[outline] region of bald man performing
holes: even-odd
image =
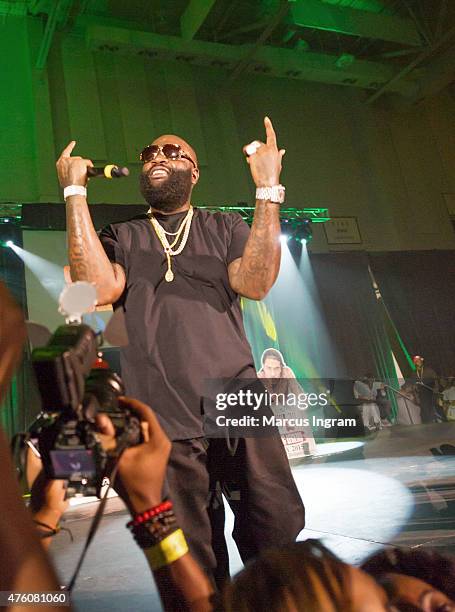
[[[177,519],[187,538],[191,552],[205,569],[220,582],[226,577],[228,566],[220,526],[213,524],[220,491],[234,488],[241,493],[233,507],[235,518],[234,538],[244,561],[256,555],[261,549],[293,541],[304,526],[304,510],[279,437],[240,438],[234,446],[222,438],[207,438],[203,429],[204,384],[207,379],[256,379],[253,357],[243,327],[239,296],[260,300],[267,294],[277,277],[280,264],[280,230],[279,209],[285,192],[279,182],[283,150],[278,149],[272,123],[265,117],[266,143],[255,141],[243,149],[257,188],[255,212],[251,230],[238,214],[206,211],[191,206],[191,195],[200,174],[196,153],[188,143],[174,135],[162,135],[141,152],[140,192],[150,206],[149,215],[106,227],[98,237],[91,220],[86,199],[87,167],[92,165],[91,160],[71,155],[76,142],[68,145],[57,162],[58,174],[66,202],[69,255],[72,281],[85,280],[96,284],[99,304],[111,304],[124,310],[130,345],[122,349],[122,374],[129,395],[145,402],[155,410],[173,443],[168,469],[167,480]]]

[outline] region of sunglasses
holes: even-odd
[[[180,145],[168,143],[162,146],[151,144],[144,148],[140,155],[140,160],[145,163],[155,160],[159,153],[162,153],[168,160],[179,160],[183,158],[188,160],[196,167],[196,163],[192,159],[182,148]]]

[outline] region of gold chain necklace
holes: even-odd
[[[194,212],[193,208],[191,205],[177,232],[173,233],[166,232],[159,222],[152,214],[150,220],[159,240],[163,247],[167,260],[167,270],[165,276],[165,280],[170,283],[174,278],[174,274],[172,270],[171,260],[171,256],[175,256],[181,253],[186,245]],[[168,240],[166,234],[176,236],[171,245]],[[174,251],[174,248],[182,236],[180,244]]]

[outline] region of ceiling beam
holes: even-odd
[[[414,96],[410,99],[410,103],[417,103],[429,97],[436,95],[452,82],[455,81],[455,45],[447,50],[433,61],[426,65],[425,69],[426,75],[418,81],[418,89]]]
[[[55,20],[55,24],[59,24],[60,27],[65,24],[69,16],[69,14],[72,9],[75,0],[29,0],[28,9],[29,14],[36,16],[43,14],[47,14],[49,19]]]
[[[180,19],[181,32],[182,36],[185,40],[192,40],[203,24],[214,5],[217,0],[191,0]]]
[[[230,74],[228,82],[230,84],[239,77],[242,73],[246,71],[249,65],[253,60],[258,50],[267,40],[280,23],[289,10],[289,4],[287,0],[280,0],[280,4],[276,14],[271,17],[267,26],[260,35],[254,44],[250,49],[248,53],[239,63]]]
[[[412,62],[395,74],[393,78],[386,83],[366,100],[367,105],[378,99],[385,91],[393,91],[397,84],[417,67],[428,59],[455,36],[455,26],[454,26],[449,30],[431,47],[424,49]],[[413,95],[418,91],[418,86],[416,83],[416,89]]]
[[[249,33],[260,29],[264,30],[268,25],[270,21],[269,16],[258,21],[246,24],[222,34],[218,35],[215,40],[218,42],[225,41],[229,39],[233,38],[241,34]]]
[[[293,50],[266,45],[256,49],[254,45],[230,45],[199,40],[186,41],[179,37],[158,35],[153,33],[121,28],[100,26],[95,24],[87,26],[86,37],[88,46],[94,51],[104,51],[166,61],[180,61],[191,64],[225,69],[232,72],[239,64],[251,56],[251,51],[255,49],[255,55],[245,68],[246,72],[259,75],[358,87],[373,90],[380,88],[392,79],[395,69],[382,63],[353,59],[352,63],[343,67],[337,65],[338,56],[334,55],[308,52],[303,53]],[[407,96],[415,94],[415,87],[412,79],[401,79],[391,89]]]
[[[29,13],[33,15],[37,15],[41,13],[45,13],[49,14],[52,10],[52,0],[28,0],[28,9]]]
[[[23,3],[15,3],[13,4],[9,1],[0,1],[0,16],[4,17],[13,16],[25,16],[27,13],[27,5]]]
[[[294,26],[335,32],[365,38],[376,39],[413,46],[421,46],[422,42],[419,33],[413,20],[407,19],[325,3],[319,0],[290,0],[291,7],[288,19],[290,24]]]
[[[73,6],[74,0],[29,0],[28,5],[28,10],[31,15],[36,16],[46,14],[47,16],[46,24],[40,46],[35,66],[39,70],[43,70],[46,65],[47,59],[57,27],[63,27],[67,22],[71,10]]]
[[[49,51],[52,45],[52,41],[54,36],[57,25],[57,20],[61,7],[61,0],[55,0],[50,12],[48,15],[45,29],[41,43],[36,63],[36,67],[38,70],[42,70],[46,64]]]

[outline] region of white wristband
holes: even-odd
[[[63,191],[64,198],[65,200],[70,196],[76,195],[80,195],[86,197],[87,195],[87,191],[86,187],[78,185],[71,185],[66,187],[65,187]]]

